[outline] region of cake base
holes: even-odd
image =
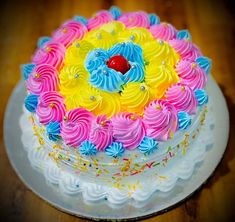
[[[208,115],[210,117],[208,121],[216,120],[216,122],[207,124],[206,132],[199,134],[198,142],[207,141],[200,146],[196,143],[198,150],[193,147],[188,151],[201,151],[196,162],[198,162],[193,172],[194,162],[191,167],[184,167],[189,170],[183,174],[181,170],[181,176],[175,174],[168,186],[163,186],[168,189],[159,189],[146,201],[127,201],[128,204],[114,205],[107,201],[103,201],[97,205],[84,202],[81,195],[62,195],[57,186],[52,185],[53,179],[49,180],[53,173],[49,174],[46,181],[42,174],[32,168],[27,157],[27,153],[23,149],[23,145],[21,142],[21,130],[18,123],[22,112],[19,108],[22,105],[25,94],[22,81],[19,83],[12,94],[6,111],[4,123],[4,137],[8,155],[11,163],[19,176],[27,186],[43,199],[61,210],[78,216],[96,219],[122,219],[137,218],[159,213],[168,209],[177,203],[184,200],[202,185],[212,173],[221,159],[225,150],[228,138],[229,120],[227,107],[223,95],[214,80],[211,77],[208,82],[208,92],[211,102]],[[191,179],[185,180],[181,180],[189,178]],[[207,152],[204,151],[208,148]],[[214,123],[216,127],[213,127]]]

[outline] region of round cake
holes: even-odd
[[[43,37],[39,39],[36,50],[30,63],[22,65],[21,69],[27,91],[27,95],[24,102],[25,109],[23,115],[28,117],[21,119],[21,125],[25,126],[30,122],[30,129],[26,132],[32,136],[29,146],[29,159],[33,166],[42,170],[50,182],[59,184],[61,191],[69,194],[82,193],[84,198],[90,200],[98,200],[103,199],[115,203],[119,203],[131,198],[141,201],[150,197],[152,193],[144,196],[150,186],[144,186],[157,178],[164,180],[164,173],[166,169],[177,168],[179,162],[183,161],[204,126],[207,110],[208,96],[206,90],[207,79],[211,69],[211,60],[203,55],[198,47],[193,42],[188,30],[178,30],[168,23],[162,22],[156,14],[151,14],[141,11],[123,13],[118,7],[111,7],[111,9],[99,11],[92,17],[88,19],[81,16],[76,16],[62,24],[50,37]],[[123,199],[121,193],[127,194]],[[96,193],[101,190],[102,195]],[[26,139],[22,137],[24,144]],[[50,174],[53,170],[54,176]]]

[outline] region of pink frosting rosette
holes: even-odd
[[[63,102],[63,97],[57,92],[53,92],[55,91],[51,92],[45,92],[41,94],[39,98],[39,102],[36,111],[36,113],[39,118],[40,123],[44,124],[45,125],[49,123],[51,121],[58,121],[58,122],[62,121],[63,117],[65,114],[65,106]]]
[[[182,59],[186,60],[195,61],[198,57],[202,56],[202,54],[200,50],[197,46],[193,44],[192,47],[192,48],[188,53],[183,55],[182,58]]]
[[[113,136],[115,141],[123,143],[124,148],[129,149],[135,149],[139,145],[146,134],[146,131],[145,126],[141,118],[131,113],[118,113],[111,119],[113,127]]]
[[[102,116],[97,116],[95,120],[93,121],[90,133],[90,137],[89,139],[95,146],[96,144],[97,149],[101,151],[103,150],[113,142],[112,128],[111,121],[107,119],[105,115],[100,115]]]
[[[205,71],[196,63],[184,60],[181,60],[176,66],[175,70],[180,78],[180,82],[183,84],[190,86],[193,90],[198,89],[203,89],[205,86],[207,81],[207,77]]]
[[[148,28],[150,25],[149,17],[147,13],[140,11],[136,12],[124,13],[123,15],[119,16],[121,17],[117,20],[121,22],[126,25],[125,26],[129,28],[134,27],[139,27]]]
[[[47,64],[41,64],[43,65],[36,66],[33,70],[33,71],[29,77],[26,81],[26,86],[30,93],[37,95],[39,95],[43,92],[52,91],[57,91],[59,83],[58,74],[57,70],[52,66]]]
[[[177,129],[178,123],[177,110],[169,102],[162,100],[155,100],[150,103],[145,109],[143,119],[144,124],[145,122],[146,128],[146,135],[160,141],[165,141],[170,138],[171,138],[173,134]]]
[[[194,114],[196,111],[197,105],[197,101],[196,99],[193,91],[189,86],[181,84],[182,83],[177,83],[168,88],[168,89],[165,95],[167,101],[173,105],[177,110],[178,111],[184,111],[189,113],[190,114]]]
[[[113,21],[113,17],[111,13],[105,10],[103,10],[99,12],[93,17],[88,20],[88,25],[87,23],[88,30],[91,30],[97,28],[106,23]]]
[[[149,29],[155,39],[161,39],[167,41],[168,41],[176,37],[176,32],[177,32],[176,30],[171,24],[163,22],[164,23],[157,24],[150,27],[150,29]]]
[[[193,45],[191,41],[190,40],[182,39],[172,39],[174,40],[170,40],[169,43],[181,57],[183,57],[190,53],[193,47]]]
[[[87,31],[87,29],[85,25],[79,22],[72,20],[65,22],[58,30],[56,30],[53,34],[53,40],[57,41],[61,43],[65,46],[68,47],[74,40],[78,39],[82,39],[84,35]]]
[[[63,139],[67,145],[75,147],[79,146],[82,142],[89,139],[89,135],[91,127],[91,123],[93,119],[94,118],[92,113],[83,108],[77,108],[68,112],[64,120],[61,124],[61,135]]]
[[[38,49],[32,59],[32,62],[37,65],[44,64],[49,64],[56,68],[58,70],[62,67],[66,49],[61,43],[54,41],[49,41],[44,44],[43,47]]]

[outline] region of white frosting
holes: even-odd
[[[171,162],[171,164],[155,174],[154,173],[146,177],[144,174],[138,177],[139,182],[133,181],[134,187],[130,186],[123,189],[118,189],[107,184],[99,185],[95,183],[87,182],[86,178],[73,174],[61,169],[57,165],[48,155],[48,149],[38,143],[37,138],[33,134],[32,127],[28,120],[26,111],[20,118],[20,124],[22,131],[21,139],[24,146],[28,153],[28,157],[33,168],[41,171],[44,175],[48,183],[59,185],[60,192],[67,195],[78,195],[81,193],[85,201],[94,202],[105,200],[113,207],[128,202],[136,207],[141,206],[140,202],[147,201],[152,194],[157,191],[164,192],[168,192],[174,188],[178,179],[186,179],[190,178],[194,170],[195,164],[202,161],[206,154],[207,147],[211,144],[213,140],[211,131],[213,130],[213,124],[214,120],[210,117],[206,119],[205,127],[201,129],[204,132],[201,132],[197,140],[191,145],[185,156],[180,155]]]

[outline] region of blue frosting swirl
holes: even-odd
[[[105,64],[109,57],[107,51],[103,49],[96,49],[92,51],[88,53],[88,54],[85,61],[85,66],[90,73],[95,70],[101,66]]]
[[[182,30],[178,31],[178,32],[176,36],[177,39],[187,39],[192,40],[191,34],[190,34],[188,30]]]
[[[122,90],[123,84],[130,82],[142,82],[144,79],[144,62],[142,48],[138,45],[131,42],[127,42],[119,43],[115,45],[107,51],[103,49],[96,49],[90,52],[87,56],[84,64],[86,68],[90,73],[89,82],[94,86],[100,89],[110,92],[118,92]],[[131,67],[124,75],[120,72],[108,67],[106,62],[112,57],[116,55],[121,55],[127,59]]]
[[[38,39],[37,46],[38,48],[42,48],[45,43],[51,40],[51,38],[46,36],[44,37],[42,37]]]
[[[208,57],[200,56],[202,57],[198,57],[196,60],[196,63],[203,69],[205,70],[206,74],[209,74],[211,71],[211,59],[208,58]]]
[[[34,68],[36,65],[31,63],[27,64],[22,64],[20,68],[21,70],[22,75],[24,80],[27,80],[29,76],[32,72]]]
[[[122,143],[114,142],[112,144],[105,149],[105,153],[109,156],[111,156],[115,158],[120,157],[123,155],[124,151],[124,149]]]
[[[144,80],[144,67],[138,63],[130,63],[131,67],[129,71],[124,74],[126,75],[123,75],[123,78],[125,83],[130,82],[140,82]]]
[[[150,24],[151,26],[156,24],[160,24],[160,19],[156,14],[152,13],[149,14],[149,18]]]
[[[121,73],[107,67],[108,66],[102,65],[104,66],[101,66],[97,69],[93,71],[90,75],[90,76],[89,80],[92,85],[98,88],[102,89],[106,91],[113,92],[117,92],[121,90],[121,86],[124,84],[123,80],[123,76]]]
[[[144,155],[149,155],[155,151],[158,147],[158,142],[154,139],[150,137],[145,136],[141,142],[138,148],[139,148],[140,152],[146,154]]]
[[[209,99],[207,94],[205,90],[201,89],[196,89],[194,93],[196,98],[198,102],[199,107],[200,106],[202,106],[207,103],[208,103],[208,99]]]
[[[91,156],[96,154],[97,153],[97,149],[95,145],[89,141],[87,140],[83,142],[80,147],[79,150],[82,155]]]
[[[121,9],[115,6],[112,6],[109,10],[109,11],[112,15],[115,20],[117,20],[122,14],[121,10],[119,10]]]
[[[186,129],[191,125],[192,121],[191,117],[187,112],[181,111],[179,112],[178,113],[178,128],[182,130],[185,130]]]
[[[33,94],[29,94],[24,100],[24,104],[26,109],[30,112],[35,112],[36,109],[38,104],[38,96]]]
[[[77,16],[79,15],[75,16],[74,15],[73,20],[74,20],[81,23],[85,25],[87,25],[87,19],[85,17],[81,16]]]
[[[127,59],[128,61],[143,64],[144,62],[142,48],[138,45],[130,41],[129,42],[125,42],[119,43],[115,45],[107,51],[110,56],[111,57],[115,55],[121,55]]]
[[[51,122],[46,126],[46,130],[48,134],[49,139],[53,141],[57,141],[61,139],[60,132],[60,122],[55,121],[54,123],[53,121]]]

